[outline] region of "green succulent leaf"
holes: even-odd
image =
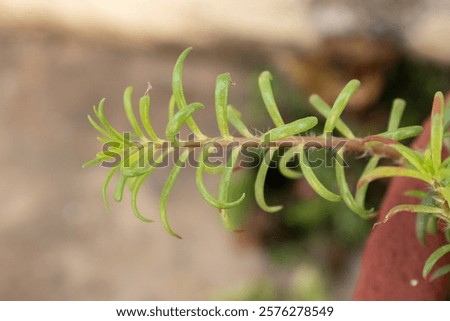
[[[98,110],[94,105],[93,110],[94,112],[100,122],[109,134],[110,134],[109,137],[111,137],[118,141],[122,141],[122,135],[113,128],[107,120],[104,113],[104,108],[106,99],[104,97],[100,102],[98,108]]]
[[[337,98],[326,121],[324,128],[324,136],[328,133],[332,133],[335,127],[338,120],[339,120],[342,113],[346,107],[350,99],[354,93],[360,86],[360,81],[353,79],[346,85]]]
[[[431,185],[432,179],[428,174],[419,172],[419,171],[411,169],[391,166],[381,166],[376,168],[370,172],[362,176],[358,182],[357,187],[358,188],[365,184],[369,183],[373,181],[381,178],[396,177],[408,177],[418,179],[426,182]]]
[[[262,140],[265,142],[275,141],[279,140],[296,135],[311,129],[317,125],[318,121],[317,117],[312,116],[306,117],[292,122],[272,129],[265,133]]]
[[[422,272],[423,277],[426,278],[429,274],[435,265],[438,261],[440,259],[445,255],[450,252],[450,244],[449,244],[442,246],[433,252],[430,256],[426,261]],[[441,268],[442,269],[445,267]]]
[[[228,120],[239,133],[240,134],[245,137],[250,138],[254,138],[255,136],[251,133],[247,127],[243,122],[241,119],[241,115],[239,111],[237,109],[230,105],[228,105]]]
[[[363,184],[356,190],[355,195],[355,200],[359,207],[364,208],[365,201],[368,188],[368,183],[364,183],[366,184]],[[374,155],[369,161],[366,165],[364,170],[363,171],[362,176],[374,170],[377,166],[380,159],[379,155]]]
[[[283,126],[284,122],[280,114],[273,95],[272,88],[270,82],[272,80],[272,76],[269,71],[265,71],[260,74],[258,81],[260,89],[264,103],[269,114],[276,127]]]
[[[232,82],[231,78],[229,73],[223,73],[218,76],[216,81],[215,96],[215,101],[216,115],[218,126],[220,132],[222,137],[229,138],[230,136],[228,125],[228,112],[227,108],[228,104],[228,94],[229,88]]]
[[[422,154],[410,148],[400,144],[391,144],[390,147],[395,150],[411,165],[416,169],[421,172],[425,172],[426,173],[427,171],[425,167],[425,160]]]
[[[171,235],[181,239],[181,236],[174,232],[170,225],[168,220],[167,209],[167,204],[170,193],[177,178],[181,170],[184,166],[191,150],[185,150],[180,156],[176,163],[169,174],[168,178],[162,190],[160,198],[160,215],[163,226],[167,232]]]
[[[145,130],[151,139],[151,140],[155,142],[159,142],[160,140],[156,134],[150,121],[150,97],[147,95],[145,95],[139,99],[139,111],[142,124]]]
[[[307,157],[300,144],[297,148],[299,149],[299,159],[302,172],[305,178],[309,184],[314,190],[318,194],[325,199],[334,202],[338,202],[342,200],[341,196],[332,192],[325,187],[319,180],[312,169]]]
[[[121,202],[123,197],[124,190],[128,177],[126,177],[122,175],[121,174],[117,183],[114,195],[114,198],[116,202]]]
[[[351,192],[349,187],[345,176],[344,161],[344,150],[340,149],[337,153],[337,157],[335,159],[335,163],[336,179],[341,196],[345,203],[350,209],[361,217],[366,218],[373,213],[373,210],[365,210],[361,205],[357,203]]]
[[[131,201],[132,207],[133,212],[138,219],[145,222],[153,222],[153,220],[145,217],[140,212],[137,206],[137,197],[141,187],[143,183],[157,167],[168,155],[174,149],[172,148],[162,152],[158,157],[154,163],[149,167],[145,173],[138,177],[137,177],[135,182],[132,187]]]
[[[205,164],[205,160],[204,156],[205,148],[202,148],[199,158],[199,165],[196,171],[196,183],[199,191],[201,195],[205,200],[209,204],[216,208],[222,209],[226,209],[234,207],[238,205],[242,202],[243,198],[242,197],[236,201],[230,202],[214,198],[208,191],[204,183],[203,176],[204,171],[206,166]]]
[[[188,105],[184,108],[179,110],[171,119],[168,123],[166,130],[166,136],[169,141],[175,141],[175,137],[184,123],[187,123],[187,120],[197,111],[204,108],[204,105],[199,103],[193,103]]]
[[[403,205],[398,205],[389,210],[384,219],[383,222],[384,223],[386,222],[395,215],[401,212],[411,212],[428,214],[435,215],[441,215],[444,211],[440,208],[432,206],[425,205],[405,204],[401,204]]]
[[[126,115],[134,131],[138,137],[145,140],[145,136],[139,124],[138,123],[133,111],[132,102],[132,98],[133,88],[128,86],[125,90],[123,97],[123,102]]]
[[[326,118],[330,116],[332,108],[319,96],[315,94],[314,94],[310,96],[309,101],[314,108],[323,116]],[[355,137],[353,133],[347,125],[339,118],[338,117],[335,124],[335,128],[345,137],[350,139],[354,139]]]
[[[219,202],[228,202],[228,197],[230,186],[231,177],[237,161],[240,151],[240,146],[232,150],[231,156],[227,163],[227,164],[223,172],[219,186],[218,197]],[[221,209],[220,213],[222,221],[224,225],[227,229],[231,230],[233,229],[231,225],[228,220],[228,214],[226,209]],[[237,202],[236,206],[244,201],[246,194],[242,193]]]
[[[418,136],[418,135],[422,134],[423,130],[423,126],[408,126],[401,128],[392,130],[377,134],[377,136],[379,136],[390,139],[394,140],[399,141]]]
[[[119,166],[115,166],[117,167],[112,168],[107,175],[102,187],[102,197],[105,209],[106,209],[107,212],[109,209],[109,207],[107,199],[107,189],[112,178],[119,168]]]
[[[87,116],[88,120],[92,126],[93,127],[101,134],[106,138],[112,140],[114,140],[113,139],[109,133],[107,131],[94,121],[94,119],[89,115]]]
[[[272,213],[279,211],[284,207],[280,205],[276,206],[269,206],[266,202],[264,194],[264,187],[267,174],[271,161],[276,150],[275,148],[269,148],[265,153],[257,174],[255,182],[255,199],[257,203],[260,208],[267,212]]]
[[[192,47],[188,47],[190,48],[185,49],[179,57],[175,65],[172,76],[172,89],[175,102],[179,109],[181,110],[188,106],[185,98],[182,81],[183,74],[183,70],[185,59],[192,49]],[[190,117],[186,122],[189,127],[196,136],[201,139],[205,139],[207,137],[202,134],[198,126],[195,121]]]
[[[388,131],[392,131],[398,129],[406,106],[406,102],[402,99],[396,98],[398,99],[395,99],[392,106],[387,129]]]
[[[433,168],[437,171],[441,164],[441,159],[443,139],[444,127],[444,97],[442,92],[437,92],[434,98],[431,119],[430,147],[431,153],[431,157]]]

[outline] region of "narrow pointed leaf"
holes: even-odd
[[[205,107],[199,103],[193,103],[188,105],[184,108],[179,110],[171,119],[168,123],[166,129],[166,136],[169,141],[175,141],[175,136],[179,131],[183,124],[186,123],[193,113]]]
[[[140,220],[146,222],[153,222],[153,220],[146,217],[141,214],[137,206],[137,196],[140,189],[143,183],[151,172],[148,172],[148,173],[139,177],[137,177],[132,189],[131,199],[132,209],[135,216]]]
[[[240,147],[236,147],[238,148],[234,148],[230,156],[231,156],[228,163],[225,167],[223,172],[219,186],[218,194],[218,198],[219,202],[228,202],[228,197],[229,185],[233,171],[234,168],[240,152]],[[245,197],[245,193],[243,193],[239,199],[234,202],[238,202],[237,203],[236,205],[241,203],[244,199]]]
[[[422,154],[406,146],[399,144],[392,144],[388,146],[390,147],[398,152],[404,158],[415,168],[419,171],[422,172],[426,172],[426,170],[424,166],[425,160]]]
[[[450,273],[450,264],[448,264],[441,267],[434,272],[430,278],[430,281],[432,281],[438,278],[447,274],[448,273]]]
[[[323,186],[323,185],[319,180],[312,169],[305,153],[301,148],[301,146],[298,146],[300,151],[299,156],[300,164],[302,172],[309,185],[313,188],[315,192],[325,199],[333,202],[337,202],[342,200],[341,196],[332,192]]]
[[[377,134],[376,136],[379,136],[397,141],[399,141],[410,138],[415,137],[423,133],[423,127],[421,126],[406,126],[408,127],[404,127],[397,129]]]
[[[430,216],[424,213],[417,213],[416,220],[416,236],[419,241],[422,245],[426,245],[426,239],[427,227]]]
[[[228,120],[239,133],[243,136],[249,138],[253,138],[255,137],[248,129],[241,119],[241,115],[240,115],[239,111],[232,106],[228,104]]]
[[[227,109],[228,103],[228,94],[229,88],[231,84],[231,78],[229,73],[224,73],[217,76],[215,91],[215,109],[218,126],[220,132],[222,137],[226,137],[226,138],[230,136],[228,125]]]
[[[105,209],[106,209],[107,212],[109,209],[109,207],[107,199],[107,189],[112,178],[119,168],[119,166],[115,166],[117,167],[112,168],[107,175],[102,187],[102,197]]]
[[[425,205],[407,204],[401,204],[403,205],[398,205],[392,208],[386,215],[383,222],[385,223],[386,222],[391,218],[398,213],[403,212],[411,212],[427,214],[436,215],[441,215],[444,211],[440,208],[439,208],[432,206]]]
[[[234,168],[240,152],[240,146],[232,150],[231,156],[228,163],[225,168],[220,181],[218,195],[218,200],[221,202],[228,202],[228,197],[230,186],[229,186]],[[232,230],[232,226],[230,224],[228,220],[228,214],[226,209],[221,209],[220,213],[223,224],[228,230]],[[241,203],[245,198],[246,193],[242,193],[237,202]]]
[[[270,72],[264,70],[260,75],[258,80],[261,94],[265,105],[268,111],[270,116],[276,127],[284,125],[284,122],[280,114],[273,95],[272,88],[270,82],[272,80],[272,76]]]
[[[106,138],[113,140],[113,139],[109,133],[94,121],[90,115],[88,115],[88,120],[93,127],[101,134]]]
[[[430,184],[433,182],[430,176],[424,173],[422,173],[416,170],[398,167],[384,166],[379,166],[369,173],[362,176],[358,182],[357,187],[358,188],[365,184],[369,183],[373,181],[381,178],[394,177],[394,176],[399,177],[408,177],[418,179],[426,182]]]
[[[121,202],[123,198],[124,189],[127,181],[128,177],[122,176],[122,174],[119,178],[118,183],[117,183],[114,195],[114,198],[116,202]]]
[[[444,124],[444,97],[442,92],[436,92],[433,103],[431,119],[430,147],[431,152],[431,156],[433,168],[437,171],[441,164],[441,157],[443,140]]]
[[[230,202],[222,201],[213,197],[207,190],[206,186],[205,186],[203,178],[203,174],[205,170],[204,153],[203,147],[199,157],[199,163],[198,167],[196,171],[196,183],[199,191],[201,195],[205,200],[209,204],[216,208],[220,208],[225,209],[234,207],[238,205],[242,200],[238,199],[237,201]]]
[[[264,187],[267,174],[275,149],[269,149],[265,154],[258,171],[255,182],[255,197],[256,201],[260,208],[267,212],[272,213],[279,211],[284,207],[280,205],[276,206],[271,206],[267,205],[264,194]]]
[[[162,190],[160,198],[160,214],[161,220],[166,231],[173,236],[177,237],[177,238],[181,239],[181,236],[174,232],[169,223],[167,213],[167,204],[170,193],[177,177],[178,177],[179,173],[184,166],[185,162],[189,155],[190,150],[185,150],[181,155],[169,174],[168,178]]]
[[[135,215],[139,220],[146,222],[152,222],[154,221],[143,216],[138,209],[137,204],[137,196],[140,189],[143,183],[149,176],[165,158],[169,153],[173,151],[173,148],[169,148],[171,149],[166,150],[162,153],[158,157],[155,161],[147,170],[144,174],[136,178],[136,181],[132,189],[131,200],[132,208]]]
[[[400,123],[405,109],[406,103],[403,99],[398,99],[398,98],[394,100],[391,111],[388,124],[388,131],[391,131],[399,128]]]
[[[292,122],[272,129],[263,135],[263,141],[265,142],[275,141],[279,140],[296,135],[311,129],[317,125],[318,119],[313,116],[309,116],[311,117],[306,117]]]
[[[188,47],[190,48],[185,49],[179,57],[174,67],[172,78],[172,89],[175,102],[179,109],[181,110],[188,106],[185,97],[182,82],[184,62],[187,56],[192,49],[192,47]],[[195,121],[190,117],[186,122],[189,127],[195,135],[201,139],[205,139],[207,137],[202,134],[198,126]]]
[[[433,268],[437,261],[445,255],[450,252],[450,243],[446,245],[442,246],[432,253],[429,257],[425,263],[422,273],[423,277],[426,278]]]
[[[329,116],[331,112],[331,107],[319,96],[315,94],[311,96],[310,95],[309,101],[316,110],[327,119]],[[347,125],[339,118],[338,117],[335,124],[335,128],[345,137],[350,139],[354,139],[355,137],[353,133]]]
[[[159,142],[160,140],[156,134],[151,124],[150,117],[150,97],[147,95],[145,95],[139,99],[139,111],[142,124],[145,130],[151,139],[151,140],[155,142]]]
[[[356,190],[355,195],[355,200],[358,205],[363,208],[365,204],[365,200],[368,188],[368,183],[362,185]],[[376,155],[369,160],[369,161],[366,165],[365,169],[363,171],[362,176],[370,172],[374,169],[375,169],[378,164],[380,157]]]
[[[168,117],[169,121],[171,120],[175,112],[175,99],[173,94],[170,99],[169,104]]]
[[[350,99],[354,93],[360,86],[360,82],[356,79],[352,80],[346,85],[337,98],[326,121],[324,128],[324,135],[327,133],[332,133],[335,127],[337,122],[348,103]]]
[[[127,117],[134,131],[140,139],[145,139],[145,135],[143,134],[142,130],[139,125],[134,114],[132,104],[132,98],[133,88],[131,87],[127,87],[124,92],[123,99],[124,109]]]
[[[341,196],[347,206],[354,212],[363,218],[367,218],[374,210],[366,210],[356,202],[351,192],[346,180],[344,167],[343,162],[344,164],[344,158],[343,149],[340,149],[336,155],[337,157],[335,163],[336,179]]]
[[[97,110],[94,105],[94,109],[93,107],[94,112],[101,123],[104,127],[110,134],[110,136],[114,138],[118,141],[122,141],[122,135],[117,131],[113,128],[107,120],[104,113],[104,107],[106,99],[104,97],[100,102]]]

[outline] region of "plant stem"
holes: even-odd
[[[402,159],[401,155],[387,144],[382,142],[368,142],[358,138],[352,139],[330,136],[326,137],[320,136],[293,136],[288,138],[276,141],[269,142],[265,142],[258,138],[254,138],[236,137],[231,140],[228,140],[221,137],[195,141],[178,141],[175,143],[177,147],[188,148],[199,148],[208,143],[214,142],[218,147],[227,148],[237,144],[243,147],[258,147],[262,148],[267,147],[292,147],[302,145],[306,148],[324,148],[337,150],[343,147],[347,152],[351,152],[363,157],[377,155],[383,158],[387,158],[398,161]],[[164,148],[174,144],[168,141],[153,143],[156,148]]]

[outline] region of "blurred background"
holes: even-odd
[[[212,135],[217,133],[212,105],[215,80],[217,73],[230,72],[235,83],[230,94],[230,102],[241,110],[244,118],[252,127],[265,129],[271,126],[257,88],[257,76],[264,69],[272,70],[274,92],[285,120],[292,120],[314,112],[307,102],[309,94],[317,93],[331,103],[348,80],[358,78],[363,82],[344,117],[360,137],[385,130],[392,100],[399,96],[408,102],[403,125],[420,123],[429,113],[434,92],[450,90],[450,4],[447,0],[316,1],[304,0],[273,1],[141,0],[52,0],[0,0],[0,134],[5,138],[0,148],[1,179],[0,186],[0,300],[202,300],[217,299],[304,300],[349,299],[358,274],[360,253],[373,223],[360,220],[344,206],[318,199],[303,181],[290,181],[271,169],[266,186],[269,203],[283,202],[285,209],[277,214],[262,213],[250,198],[240,210],[233,212],[234,223],[245,228],[243,233],[228,233],[221,225],[216,211],[203,202],[196,189],[193,168],[186,169],[176,184],[169,203],[169,213],[173,228],[184,237],[181,241],[164,232],[158,217],[159,194],[169,171],[165,169],[156,172],[141,191],[139,203],[143,213],[155,218],[156,222],[149,224],[138,221],[132,214],[129,195],[119,204],[113,203],[108,214],[102,206],[100,190],[107,171],[99,166],[81,170],[81,164],[93,157],[101,147],[86,117],[103,96],[107,98],[106,113],[118,128],[126,131],[127,125],[121,104],[123,89],[131,84],[140,96],[151,82],[152,116],[157,131],[162,132],[166,123],[172,67],[184,47],[195,46],[185,65],[184,79],[187,100],[205,102],[206,108],[197,119],[204,131]],[[249,170],[234,176],[235,191],[246,190],[250,196],[255,173]],[[385,185],[382,181],[369,190],[369,203],[375,206],[382,197]],[[355,181],[364,162],[356,159],[352,163]],[[332,185],[333,179],[327,168],[317,172]]]

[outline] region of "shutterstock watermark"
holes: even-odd
[[[223,139],[213,139],[206,141],[198,141],[193,134],[189,135],[186,140],[179,140],[178,136],[174,141],[148,142],[130,140],[130,133],[123,133],[122,142],[114,141],[103,143],[102,152],[106,159],[100,165],[104,167],[111,168],[120,165],[125,168],[167,167],[175,164],[184,150],[189,149],[193,150],[187,159],[184,166],[199,167],[200,159],[210,168],[217,168],[230,166],[229,158],[234,148],[239,148],[239,155],[236,168],[257,168],[264,161],[271,168],[278,167],[277,161],[282,157],[287,149],[292,148],[297,149],[289,162],[285,165],[289,168],[295,168],[299,165],[298,160],[298,154],[303,153],[306,164],[312,168],[331,167],[337,160],[347,168],[348,165],[338,152],[348,143],[344,140],[337,140],[332,135],[309,137],[307,141],[290,139],[275,141],[271,141],[269,136],[261,140],[257,138],[253,139],[240,138],[232,141],[227,141]],[[265,153],[271,149],[276,150],[272,158],[264,157],[273,153]],[[323,150],[323,153],[318,154],[316,150]],[[171,153],[173,157],[166,157]]]

